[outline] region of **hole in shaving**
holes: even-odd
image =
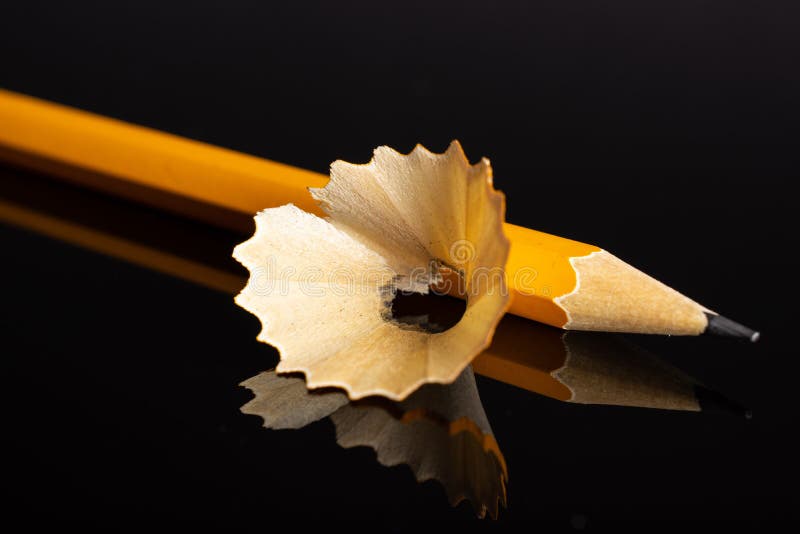
[[[430,292],[426,294],[398,291],[391,303],[391,319],[402,327],[434,333],[444,332],[457,324],[461,319],[466,309],[467,304],[465,300]]]

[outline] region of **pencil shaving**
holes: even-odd
[[[330,181],[325,188],[310,191],[329,217],[324,220],[290,205],[264,210],[257,215],[255,236],[235,248],[234,257],[251,271],[248,283],[235,302],[257,316],[263,325],[258,340],[274,345],[280,351],[279,373],[303,372],[309,388],[331,386],[345,389],[352,400],[376,394],[400,401],[424,383],[450,383],[486,347],[509,302],[504,271],[510,245],[503,232],[504,196],[492,187],[491,168],[487,159],[470,166],[458,142],[453,142],[444,154],[434,154],[419,145],[407,156],[386,147],[377,148],[371,161],[361,166],[340,161],[332,163]],[[431,284],[440,283],[442,267],[459,273],[467,301],[466,311],[457,325],[441,333],[430,333],[399,324],[391,318],[391,302],[398,290],[426,292]]]

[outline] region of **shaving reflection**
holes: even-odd
[[[253,392],[256,397],[242,407],[243,413],[260,416],[268,429],[297,429],[328,416],[335,426],[337,443],[344,448],[366,446],[374,449],[378,461],[384,466],[409,465],[418,482],[437,480],[443,487],[452,506],[466,499],[471,503],[479,517],[496,517],[499,504],[506,505],[506,489],[507,471],[505,461],[494,437],[480,399],[472,370],[468,367],[451,385],[425,385],[403,401],[396,403],[378,397],[350,403],[346,394],[338,390],[308,391],[302,377],[276,375],[274,371],[264,372],[241,383]]]

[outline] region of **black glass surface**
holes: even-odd
[[[693,2],[426,4],[234,3],[7,2],[0,17],[0,86],[321,172],[335,159],[365,162],[381,143],[406,151],[419,142],[438,152],[457,137],[470,158],[491,157],[497,187],[508,195],[508,221],[601,246],[711,308],[763,332],[757,345],[725,339],[629,336],[640,345],[753,410],[752,417],[567,404],[480,376],[476,379],[483,406],[509,468],[508,507],[500,511],[498,523],[476,522],[473,528],[513,527],[522,521],[566,529],[609,530],[634,523],[646,529],[675,522],[750,526],[792,521],[796,445],[789,432],[795,427],[794,200],[787,186],[798,175],[796,9],[791,3]],[[339,448],[328,420],[298,430],[272,431],[238,409],[251,397],[238,383],[276,364],[276,351],[256,341],[258,320],[234,304],[231,296],[11,224],[2,224],[2,374],[7,522],[55,526],[77,523],[105,527],[207,526],[265,531],[275,522],[362,518],[399,531],[420,519],[474,519],[468,503],[451,509],[439,484],[417,484],[407,467],[382,468],[369,448]],[[154,246],[168,241],[181,255],[245,276],[228,253],[244,237],[95,193],[91,211],[72,208],[71,187],[5,166],[0,174],[2,201],[99,227]]]

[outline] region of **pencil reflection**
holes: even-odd
[[[514,316],[507,315],[501,322],[490,347],[476,358],[472,365],[476,372],[558,400],[575,403],[609,405],[688,411],[723,412],[749,417],[750,413],[745,408],[710,389],[692,377],[633,343],[624,336],[608,333],[564,331]]]
[[[408,465],[418,482],[436,479],[443,487],[452,506],[466,499],[470,502],[479,517],[496,517],[499,505],[506,505],[507,468],[482,406],[472,370],[468,367],[451,385],[425,385],[399,404],[375,397],[351,403],[340,390],[308,391],[302,377],[276,375],[274,371],[264,372],[242,383],[255,394],[255,398],[242,407],[243,413],[260,416],[266,428],[279,429],[299,428],[328,416],[335,426],[337,443],[344,448],[367,446],[375,451],[378,462],[385,466]]]

